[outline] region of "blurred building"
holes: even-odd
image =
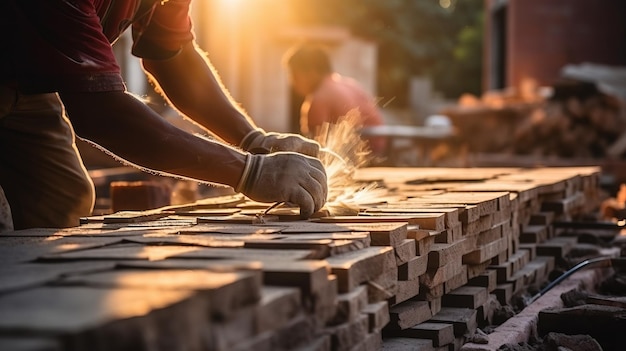
[[[561,68],[566,65],[587,62],[610,65],[626,66],[626,2],[622,0],[486,0],[486,20],[484,68],[484,90],[500,89],[507,87],[519,87],[525,80],[532,79],[540,85],[550,85],[558,78]]]

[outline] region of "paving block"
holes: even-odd
[[[371,247],[365,249],[340,255],[329,257],[327,260],[331,268],[331,272],[339,277],[339,289],[341,293],[349,292],[362,283],[370,281],[384,273],[396,270],[396,280],[397,278],[397,267],[393,248],[389,247]]]
[[[347,293],[339,294],[337,297],[337,307],[335,316],[330,320],[330,325],[336,325],[354,321],[362,312],[362,310],[368,305],[367,286],[362,285]]]
[[[415,256],[402,265],[398,266],[398,280],[414,280],[418,279],[418,277],[426,272],[428,268],[428,263],[429,261],[428,256],[424,255],[425,256]]]
[[[127,349],[130,344],[139,348],[179,349],[183,345],[190,349],[199,349],[203,343],[212,342],[205,334],[206,330],[210,330],[209,309],[209,300],[205,293],[188,290],[168,290],[143,288],[137,289],[119,288],[74,287],[43,287],[0,296],[0,334],[43,336],[56,339],[61,345],[61,349],[93,349],[97,347],[107,349]]]
[[[193,290],[206,292],[211,302],[211,315],[215,318],[227,318],[235,310],[243,306],[255,303],[261,298],[261,273],[252,271],[221,273],[202,270],[136,270],[126,269],[112,271],[72,276],[66,278],[59,283],[65,284],[89,286],[94,287],[118,288],[154,289],[163,290]]]
[[[454,328],[454,335],[457,337],[464,335],[466,333],[472,334],[477,329],[476,310],[465,308],[459,308],[443,307],[440,312],[433,316],[428,322],[440,323],[453,324]]]
[[[361,312],[367,315],[369,319],[369,333],[375,333],[379,332],[389,323],[390,319],[389,306],[386,301],[381,301],[373,304],[369,304],[363,308]]]
[[[425,322],[404,330],[397,332],[396,336],[431,340],[433,342],[433,346],[437,347],[449,344],[454,342],[454,330],[452,324]]]
[[[457,307],[464,308],[475,309],[487,302],[488,292],[486,288],[470,286],[463,286],[452,291],[446,294],[442,297],[442,305],[446,307]]]
[[[435,351],[432,340],[424,339],[406,338],[398,337],[393,337],[389,338],[383,338],[382,349],[384,351],[404,351],[408,350],[415,351]]]
[[[400,244],[394,248],[394,252],[396,259],[396,265],[399,266],[403,264],[408,262],[408,261],[416,256],[416,243],[414,239],[406,239]]]
[[[392,330],[401,330],[406,329],[429,320],[432,316],[430,306],[427,301],[409,300],[390,308],[390,322],[385,329]]]

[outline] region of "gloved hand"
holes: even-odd
[[[246,135],[242,140],[239,146],[244,150],[256,154],[267,154],[273,152],[278,152],[285,151],[296,152],[314,157],[318,156],[320,148],[320,144],[315,141],[296,134],[267,132],[260,128],[258,128]]]
[[[287,202],[299,205],[301,218],[308,218],[325,204],[327,197],[327,180],[324,168],[318,159],[291,152],[280,152],[267,155],[248,154],[245,167],[240,180],[235,190],[244,194],[255,201],[266,202]]]

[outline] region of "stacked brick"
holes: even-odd
[[[122,350],[374,350],[385,349],[458,350],[478,327],[489,323],[498,300],[503,304],[529,284],[543,281],[566,245],[554,242],[553,222],[568,220],[588,211],[597,187],[598,169],[590,168],[521,170],[517,169],[469,169],[371,168],[358,171],[357,179],[364,182],[377,181],[386,189],[386,195],[363,203],[357,216],[326,216],[305,221],[295,220],[294,209],[278,209],[259,216],[270,204],[257,204],[238,195],[201,200],[189,205],[87,218],[82,226],[63,230],[39,229],[12,232],[0,237],[0,349],[43,350],[117,349]]]
[[[407,199],[388,205],[381,205],[379,209],[365,209],[366,213],[378,211],[391,212],[420,212],[414,207],[445,213],[445,230],[429,228],[431,236],[416,237],[418,247],[426,247],[429,254],[428,270],[420,279],[420,293],[402,304],[391,307],[391,323],[387,326],[385,344],[387,348],[400,350],[410,345],[423,345],[414,349],[458,349],[476,328],[491,323],[495,306],[510,303],[513,296],[525,290],[530,285],[545,282],[554,267],[556,258],[563,257],[576,242],[576,238],[557,238],[545,241],[556,233],[552,224],[555,220],[568,221],[593,210],[597,206],[598,168],[581,168],[572,174],[570,168],[530,170],[482,169],[484,179],[473,169],[468,174],[452,170],[441,170],[425,169],[422,181],[415,171],[396,169],[394,174],[402,174],[402,182],[395,181],[388,187],[396,189],[396,194],[408,194]],[[424,331],[435,321],[456,325],[452,338],[443,336],[446,332]],[[362,179],[384,181],[377,169],[367,169],[362,172]],[[534,231],[539,232],[542,240],[531,246],[527,237]],[[423,301],[430,302],[432,317],[423,306]],[[458,234],[454,234],[457,223],[462,226]],[[433,344],[423,343],[422,339],[430,339]]]

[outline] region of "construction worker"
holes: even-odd
[[[311,136],[315,133],[317,128],[325,122],[336,123],[338,119],[352,111],[356,110],[362,127],[376,126],[384,124],[381,113],[375,105],[374,100],[354,79],[343,76],[333,70],[329,55],[322,46],[306,43],[293,48],[285,54],[284,60],[289,72],[290,82],[295,92],[305,98],[301,108],[300,129],[302,134]],[[377,155],[384,156],[387,141],[383,138],[373,137],[367,139],[371,150]]]
[[[195,45],[189,13],[190,0],[3,0],[0,5],[0,26],[4,32],[0,57],[0,184],[10,205],[15,229],[34,227],[65,227],[79,225],[79,217],[89,215],[94,203],[94,188],[74,143],[75,134],[95,144],[128,163],[149,171],[231,186],[255,200],[266,202],[286,201],[299,205],[302,217],[308,217],[324,205],[327,193],[325,169],[317,158],[320,144],[300,136],[266,132],[256,127],[252,120],[235,104],[220,84],[207,59]],[[110,45],[127,27],[132,27],[133,37],[132,53],[141,58],[144,69],[173,106],[186,116],[235,147],[197,137],[172,126],[140,101],[127,92]],[[247,151],[278,151],[271,154],[254,154]]]

